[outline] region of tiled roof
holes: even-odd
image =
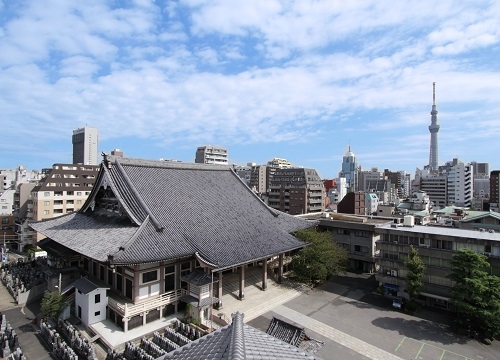
[[[266,333],[294,346],[299,346],[303,340],[305,336],[304,329],[279,319],[273,317],[267,330]]]
[[[83,294],[87,294],[94,290],[99,288],[100,287],[89,280],[90,279],[84,278],[80,278],[73,283],[73,285],[76,289],[80,290]]]
[[[237,313],[233,315],[232,324],[226,326],[197,340],[183,346],[178,349],[164,355],[156,360],[166,360],[170,359],[181,360],[185,359],[196,360],[230,360],[248,359],[261,360],[282,359],[295,360],[302,359],[321,360],[320,358],[306,352],[301,349],[286,343],[272,336],[243,323],[243,314]]]
[[[34,229],[64,246],[103,262],[111,255],[116,264],[144,263],[190,256],[196,253],[202,260],[218,269],[222,269],[264,258],[303,247],[304,243],[290,234],[298,229],[310,227],[316,223],[274,210],[262,202],[241,180],[229,166],[178,163],[111,157],[104,161],[95,187],[86,203],[80,212],[37,223],[31,224]],[[108,214],[93,205],[100,186],[110,186],[125,212],[122,216]]]
[[[200,268],[197,268],[188,274],[181,277],[181,280],[190,284],[196,285],[197,286],[201,286],[205,285],[210,284],[213,282],[218,282],[218,278],[216,275],[214,276],[207,274]]]

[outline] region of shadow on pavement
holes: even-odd
[[[384,317],[379,317],[371,322],[376,326],[388,330],[397,331],[400,335],[422,341],[426,340],[437,341],[443,344],[464,344],[468,342],[468,339],[464,337],[459,337],[451,333],[450,329],[447,325],[436,323],[431,323],[425,320],[407,320],[402,318]]]
[[[25,325],[21,325],[18,327],[19,331],[26,333],[29,332],[33,332],[33,333],[37,331],[37,327],[32,324],[23,324]]]

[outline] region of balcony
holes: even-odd
[[[154,298],[137,304],[119,302],[122,299],[114,298],[112,293],[109,293],[108,302],[108,306],[116,312],[121,316],[129,319],[134,316],[142,314],[145,312],[165,306],[169,304],[172,304],[179,300],[182,296],[187,294],[187,291],[184,289],[178,289],[160,295]]]

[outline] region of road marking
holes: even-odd
[[[423,347],[427,344],[423,342],[422,343],[422,344],[416,356],[416,358],[417,360],[419,356],[421,351],[422,351]]]
[[[446,352],[446,350],[443,350],[442,354],[440,358],[440,360],[442,360]]]
[[[395,350],[395,352],[397,352],[399,348],[402,344],[406,338],[406,336],[404,336],[402,340],[400,342]]]
[[[396,348],[395,351],[396,352],[398,351],[405,340],[409,339],[421,344],[421,346],[414,359],[418,359],[421,352],[425,346],[433,347],[434,348],[440,350],[442,350],[442,353],[439,359],[439,360],[443,359],[446,353],[452,354],[461,357],[465,359],[463,360],[473,360],[473,358],[470,358],[464,355],[459,354],[439,347],[435,345],[431,344],[415,339],[404,336]]]
[[[370,359],[377,360],[401,360],[403,359],[391,353],[370,344],[366,342],[309,317],[301,313],[281,305],[277,305],[272,311],[279,315],[280,315],[323,336],[332,340],[339,344],[352,350]]]

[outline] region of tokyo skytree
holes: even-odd
[[[440,127],[438,124],[437,114],[438,114],[435,98],[435,82],[433,82],[433,100],[432,109],[430,113],[431,117],[431,125],[429,126],[429,130],[431,134],[430,146],[429,161],[429,170],[434,171],[438,171],[438,137],[437,137]]]

